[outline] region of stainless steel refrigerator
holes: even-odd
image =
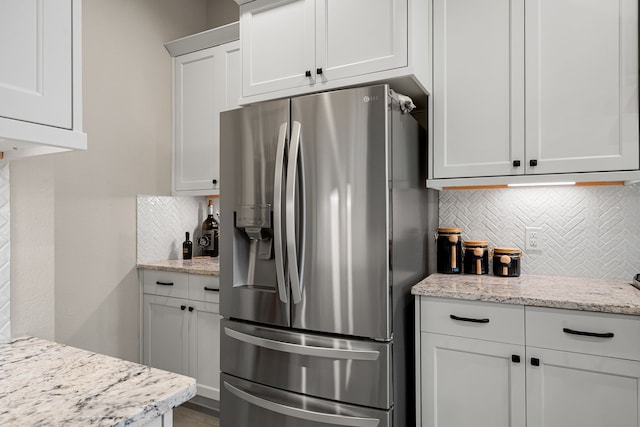
[[[425,189],[426,147],[424,133],[406,108],[411,102],[384,85],[323,93],[262,103],[221,114],[221,151],[220,310],[224,318],[221,324],[221,427],[414,426],[415,398],[413,304],[409,288],[427,274],[427,249],[437,225],[437,196]]]

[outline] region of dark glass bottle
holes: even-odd
[[[192,243],[190,240],[189,232],[186,232],[185,236],[185,240],[183,243],[183,259],[191,259],[192,257]]]
[[[214,210],[213,201],[209,199],[208,210],[208,215],[202,225],[202,236],[199,243],[203,250],[202,252],[204,256],[217,257],[219,252],[218,245],[219,225],[214,216]]]

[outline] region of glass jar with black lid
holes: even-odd
[[[461,234],[462,230],[459,228],[439,228],[436,235],[437,247],[437,273],[453,274],[462,273],[462,243]]]
[[[521,261],[522,253],[520,249],[514,248],[494,248],[492,257],[493,265],[493,273],[495,276],[510,277],[520,277]]]
[[[488,242],[479,240],[469,240],[463,242],[463,265],[465,274],[478,274],[476,275],[488,274],[489,270],[489,257]]]

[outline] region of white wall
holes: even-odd
[[[239,5],[233,0],[207,0],[207,24],[209,28],[213,28],[234,22],[239,20]]]
[[[172,64],[162,43],[206,29],[206,0],[83,0],[83,71],[84,129],[88,136],[89,151],[62,154],[13,162],[11,169],[12,198],[19,197],[12,207],[12,293],[12,335],[29,333],[72,345],[132,360],[139,360],[138,330],[139,306],[136,266],[136,195],[141,194],[166,195],[170,193],[172,112]]]

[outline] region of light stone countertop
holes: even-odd
[[[33,337],[21,337],[0,344],[0,426],[140,426],[162,415],[196,395],[196,384],[193,378],[188,377]]]
[[[178,272],[205,275],[210,275],[219,276],[219,262],[218,258],[204,257],[195,257],[190,260],[176,259],[178,260],[169,260],[147,263],[141,263],[137,264],[137,268],[142,269],[156,270]]]
[[[640,290],[630,285],[631,281],[582,278],[525,275],[508,278],[489,275],[441,274],[432,274],[411,288],[413,295],[494,302],[544,307],[622,314],[640,315]]]

